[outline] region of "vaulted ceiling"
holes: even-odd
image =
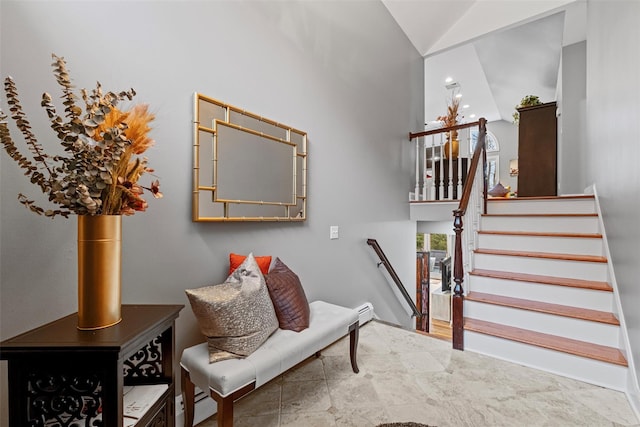
[[[469,105],[463,112],[466,122],[485,116],[489,121],[502,119],[510,121],[515,106],[525,95],[538,95],[543,102],[555,101],[562,47],[586,39],[586,1],[580,0],[381,0],[416,48],[425,58],[425,122],[445,113],[447,100],[451,95],[451,90],[445,87],[445,78],[451,77],[462,95],[461,105]]]

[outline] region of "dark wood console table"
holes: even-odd
[[[122,305],[122,322],[114,326],[96,331],[82,331],[77,329],[77,313],[67,316],[4,341],[0,345],[0,360],[8,360],[9,402],[10,427],[41,426],[56,426],[65,427],[77,425],[115,427],[139,426],[144,427],[175,426],[174,387],[174,323],[184,305]]]

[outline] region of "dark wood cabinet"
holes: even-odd
[[[552,102],[536,106],[519,108],[518,111],[520,116],[519,123],[518,158],[518,197],[549,196],[557,196],[557,130],[556,103]]]
[[[122,322],[114,326],[94,331],[77,330],[77,313],[67,316],[4,341],[0,345],[0,359],[8,361],[10,427],[39,426],[71,427],[80,425],[113,427],[134,426],[175,426],[174,347],[174,323],[183,305],[122,305]]]

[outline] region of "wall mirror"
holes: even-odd
[[[193,221],[302,221],[306,219],[307,135],[303,132],[195,92],[194,99],[194,132],[193,197],[192,201]]]

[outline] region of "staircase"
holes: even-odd
[[[488,213],[481,217],[476,250],[473,256],[473,267],[468,280],[464,308],[464,349],[473,351],[618,390],[624,390],[627,379],[627,361],[621,347],[622,337],[612,288],[609,283],[609,272],[594,196],[581,196],[505,199],[493,199],[488,202]]]

